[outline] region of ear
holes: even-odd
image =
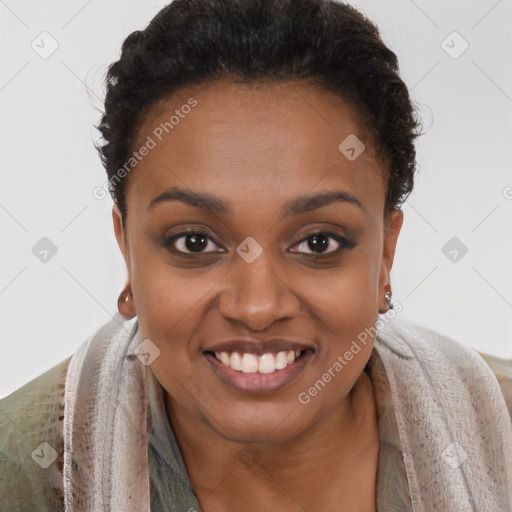
[[[126,237],[125,228],[123,225],[122,215],[117,204],[114,203],[112,214],[115,234],[117,242],[122,254],[128,270],[130,268],[129,257],[128,245],[128,241]]]
[[[114,204],[112,212],[115,235],[117,240],[118,245],[124,258],[128,273],[128,278],[123,290],[119,296],[117,304],[118,306],[118,310],[125,319],[130,319],[137,315],[131,285],[129,252],[128,241],[126,234],[126,228],[123,224],[122,215],[116,203]]]
[[[389,275],[393,264],[397,241],[403,222],[403,212],[399,209],[395,209],[390,212],[385,220],[384,235],[382,260],[381,267],[379,285],[379,304],[385,304],[384,294],[390,289]]]
[[[403,222],[403,212],[399,209],[393,209],[388,215],[385,226],[385,231],[383,253],[383,259],[388,272],[391,270],[394,258],[397,241]]]

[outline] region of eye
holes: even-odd
[[[340,251],[344,248],[349,248],[353,246],[348,240],[336,234],[322,231],[318,231],[310,234],[294,247],[298,247],[298,250],[293,250],[294,253],[301,252],[305,254],[321,255],[324,254],[332,254]],[[334,244],[334,250],[328,250],[332,248]],[[305,250],[310,248],[311,252]]]
[[[220,247],[214,242],[213,242],[207,234],[203,232],[195,230],[189,230],[165,238],[164,244],[170,251],[185,254],[199,254],[217,252],[224,252],[221,250],[205,251],[204,249],[213,247]]]

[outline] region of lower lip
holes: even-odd
[[[237,390],[245,393],[256,394],[263,394],[278,391],[296,379],[304,369],[305,366],[313,356],[313,350],[306,350],[299,358],[285,368],[267,374],[257,373],[245,373],[241,371],[236,371],[225,365],[220,361],[211,353],[203,353],[206,360],[215,373],[225,382]]]

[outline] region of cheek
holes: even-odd
[[[347,263],[327,274],[315,276],[314,283],[310,281],[308,285],[311,306],[315,308],[321,318],[330,325],[349,326],[355,326],[366,327],[368,320],[376,319],[378,308],[379,264],[380,260],[377,246],[373,245],[360,246]]]
[[[374,262],[377,257],[369,250],[353,260],[351,264],[322,279],[317,279],[316,286],[310,286],[308,302],[320,328],[319,337],[330,342],[322,344],[318,355],[319,367],[317,378],[329,370],[337,375],[336,381],[344,385],[331,387],[331,392],[342,397],[363,370],[373,347],[375,325],[378,319],[378,288],[379,266]]]
[[[173,335],[174,330],[183,328],[178,323],[188,322],[193,318],[201,302],[212,285],[208,273],[200,269],[190,269],[174,267],[166,256],[165,249],[155,248],[148,241],[139,240],[136,245],[137,249],[133,255],[132,274],[131,278],[136,309],[140,324],[149,327],[156,338],[160,338],[162,334]]]
[[[197,360],[200,356],[191,343],[194,333],[201,324],[201,320],[197,304],[202,294],[198,292],[191,291],[190,287],[182,286],[169,277],[161,276],[155,279],[146,279],[139,292],[139,298],[142,304],[142,310],[138,315],[141,339],[150,339],[160,350],[158,357],[152,362],[152,370],[158,380],[163,386],[180,404],[193,404],[198,400],[190,399],[201,395],[201,390],[197,388],[202,381],[198,371]]]
[[[198,270],[177,270],[168,263],[148,253],[147,258],[142,252],[134,261],[136,270],[133,274],[133,288],[136,292],[134,296],[141,335],[141,339],[149,339],[159,348],[160,354],[151,365],[157,378],[171,394],[183,403],[189,390],[194,395],[194,390],[201,382],[198,373],[197,358],[202,357],[198,350],[198,345],[194,343],[196,331],[205,323],[205,306],[214,284],[221,276],[211,280],[209,275]]]
[[[212,284],[202,279],[181,278],[172,272],[169,266],[152,265],[139,275],[140,279],[134,286],[137,291],[136,304],[137,313],[141,330],[141,334],[152,340],[160,349],[166,360],[172,361],[183,359],[185,355],[192,357],[194,348],[190,343],[196,329],[204,320],[204,313],[202,304]]]
[[[365,364],[364,355],[370,353],[373,339],[366,334],[375,324],[378,318],[377,306],[375,296],[375,284],[363,276],[359,279],[352,274],[348,280],[339,280],[328,293],[319,291],[311,297],[311,302],[314,306],[315,315],[318,319],[318,324],[323,329],[320,337],[331,340],[323,345],[324,353],[319,355],[323,367],[331,365],[336,359],[350,349],[352,344],[356,340],[360,340],[357,360],[360,362],[351,363],[351,367],[358,366],[361,371]]]

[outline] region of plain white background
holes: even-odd
[[[122,42],[131,31],[143,28],[166,2],[148,1],[37,1],[0,0],[0,146],[1,150],[0,227],[0,398],[6,395],[72,354],[87,337],[110,319],[126,277],[124,263],[115,241],[111,218],[111,199],[96,200],[92,192],[106,177],[93,145],[102,108],[103,80],[107,65],[118,58]],[[403,316],[451,336],[475,348],[504,357],[512,357],[512,178],[510,153],[512,130],[512,31],[512,1],[359,0],[350,2],[376,22],[387,45],[398,54],[403,78],[420,110],[426,134],[417,142],[419,173],[415,191],[404,206],[405,220],[392,273],[393,299],[404,305]],[[58,251],[44,263],[31,250],[43,236],[49,238]],[[45,59],[39,55],[53,44],[59,47]],[[455,236],[454,246],[444,246]]]

